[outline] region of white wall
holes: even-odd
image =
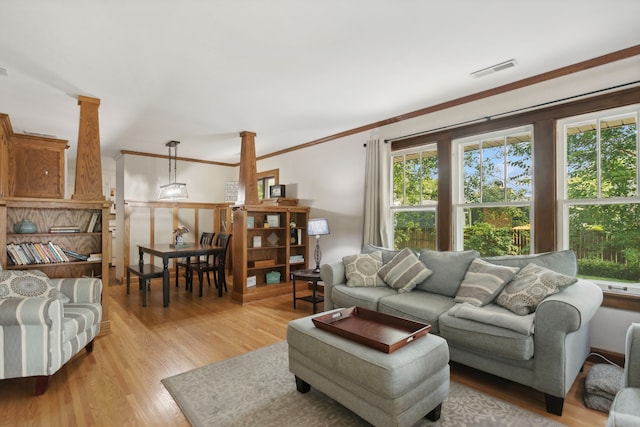
[[[311,217],[328,217],[332,234],[321,238],[323,263],[339,261],[343,256],[359,252],[363,241],[363,229],[365,150],[363,144],[374,135],[382,139],[392,139],[509,111],[602,89],[638,80],[640,65],[640,56],[512,92],[386,126],[381,128],[302,149],[259,161],[257,165],[258,172],[279,168],[280,183],[287,185],[287,197],[300,198],[300,205],[311,206]],[[124,185],[124,197],[131,200],[155,200],[158,187],[168,181],[168,160],[134,156],[118,161],[118,194]],[[224,182],[238,179],[238,169],[234,168],[178,162],[178,181],[187,183],[192,201],[220,202],[224,200]],[[623,353],[626,328],[632,321],[640,322],[640,314],[617,309],[601,308],[594,319],[592,331],[592,347]],[[313,259],[313,246],[309,252],[309,260]],[[253,129],[259,135],[261,129]]]
[[[310,218],[328,218],[331,235],[321,237],[322,263],[331,263],[341,260],[344,255],[360,252],[363,240],[364,181],[366,150],[362,145],[370,138],[368,133],[359,134],[262,160],[257,163],[257,171],[279,169],[279,183],[286,185],[286,196],[299,198],[299,205],[311,207]],[[311,240],[308,259],[313,260],[313,251],[315,247],[315,240]]]

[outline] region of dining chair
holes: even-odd
[[[176,282],[175,286],[178,287],[179,275],[179,270],[181,267],[185,269],[184,270],[185,283],[188,291],[190,282],[189,279],[189,273],[190,273],[187,269],[187,265],[196,264],[207,261],[206,257],[190,257],[188,264],[186,258],[175,262],[175,272]],[[211,245],[213,242],[215,233],[203,232],[199,240],[200,244],[204,244]]]
[[[212,256],[207,256],[206,262],[190,264],[188,268],[190,270],[187,274],[189,285],[188,285],[192,290],[192,284],[194,273],[198,274],[199,284],[199,295],[202,296],[203,290],[203,275],[206,271],[209,287],[211,284],[209,277],[209,272],[212,272],[214,276],[214,282],[217,289],[219,286],[223,287],[226,292],[227,290],[226,279],[225,274],[226,260],[228,249],[231,239],[231,233],[221,233],[217,236],[215,245],[223,248],[222,253]]]

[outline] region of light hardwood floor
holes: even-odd
[[[142,309],[140,295],[136,288],[127,297],[124,285],[113,284],[106,288],[110,303],[111,334],[97,338],[92,355],[83,351],[53,376],[47,394],[37,397],[32,396],[35,383],[33,379],[0,380],[0,426],[189,426],[188,422],[159,380],[187,370],[232,357],[284,339],[287,324],[290,320],[311,314],[311,305],[301,301],[293,311],[290,295],[286,295],[242,306],[232,301],[229,293],[218,299],[214,288],[206,289],[203,298],[185,291],[182,285],[178,290],[172,286],[170,307],[163,308],[160,282],[156,280],[152,285],[148,307]],[[545,413],[543,394],[526,387],[456,364],[452,364],[451,379],[570,426],[605,426],[607,415],[584,407],[582,396],[585,371],[574,384],[565,402],[564,415],[559,417]]]

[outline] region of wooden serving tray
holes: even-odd
[[[359,307],[351,307],[313,318],[313,322],[316,327],[384,352],[390,353],[427,334],[431,329],[431,325],[413,321]]]

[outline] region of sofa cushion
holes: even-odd
[[[480,307],[488,304],[493,301],[503,288],[505,284],[511,280],[520,268],[492,264],[479,258],[477,258],[472,261],[456,294],[455,301],[461,303],[465,302]]]
[[[483,257],[484,260],[494,264],[503,265],[522,268],[531,263],[542,266],[562,274],[573,277],[577,275],[577,260],[574,252],[570,250],[562,250],[564,251],[549,252],[530,255],[497,256],[493,257]]]
[[[535,312],[525,316],[517,315],[509,310],[496,304],[491,304],[481,307],[474,306],[467,303],[462,303],[454,305],[447,313],[451,316],[467,319],[512,330],[525,335],[533,334],[535,322]]]
[[[48,277],[42,271],[36,270],[4,270],[0,272],[0,298],[20,298],[35,297],[60,299],[66,302],[67,298],[53,285]]]
[[[392,288],[398,290],[399,293],[411,291],[418,283],[426,279],[431,273],[411,250],[405,247],[387,263],[382,266],[378,272],[379,276],[383,279],[386,284]]]
[[[331,288],[331,299],[333,302],[334,307],[339,307],[343,308],[355,306],[359,306],[365,308],[376,311],[378,310],[378,303],[381,298],[392,295],[397,295],[397,291],[386,286],[380,287],[351,287],[344,285],[336,285]]]
[[[469,266],[474,259],[479,257],[479,253],[475,250],[455,252],[440,251],[436,251],[424,249],[420,253],[419,258],[433,273],[415,287],[421,290],[451,297],[455,296]]]
[[[366,254],[357,254],[343,257],[343,261],[345,268],[345,274],[347,281],[347,286],[369,287],[386,286],[382,279],[378,274],[378,270],[383,266],[381,253],[377,251]]]
[[[526,315],[535,311],[539,303],[548,296],[557,292],[559,287],[571,285],[578,280],[574,277],[570,277],[556,272],[535,264],[531,263],[521,269],[516,275],[510,283],[508,283],[496,299],[496,303],[506,308],[519,315]]]
[[[401,251],[399,250],[395,250],[387,248],[375,246],[375,245],[368,244],[363,247],[362,253],[380,252],[382,256],[382,260],[383,264],[388,263],[396,255]]]
[[[472,352],[488,354],[490,358],[498,357],[515,360],[528,361],[534,356],[534,334],[522,334],[512,330],[467,319],[452,316],[445,312],[439,319],[440,335],[447,340],[450,346],[464,349]]]
[[[446,312],[455,304],[452,298],[436,294],[432,294],[414,289],[411,293],[398,293],[394,295],[382,297],[378,303],[378,311],[384,313],[432,325],[431,332],[437,334],[439,330],[438,321],[441,314]]]

